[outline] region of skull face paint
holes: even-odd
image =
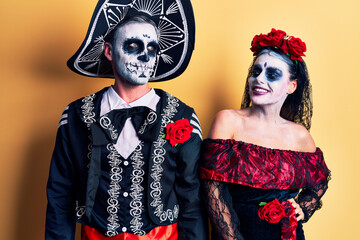
[[[148,82],[153,73],[155,64],[158,47],[158,36],[154,26],[148,23],[129,22],[116,30],[115,37],[112,46],[112,52],[115,69],[122,79],[134,85],[143,85]]]
[[[291,86],[289,67],[287,63],[276,57],[272,56],[268,54],[263,54],[258,57],[254,63],[249,80],[249,91],[252,103],[256,105],[264,105],[277,104],[282,105],[289,93]]]

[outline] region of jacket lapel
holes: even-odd
[[[166,158],[166,150],[165,145],[167,141],[161,137],[165,134],[165,127],[171,122],[178,111],[179,104],[179,100],[173,96],[159,89],[155,89],[156,93],[160,96],[160,101],[157,107],[157,111],[159,118],[160,116],[161,125],[156,139],[151,146],[149,166],[148,183],[149,209],[158,219],[157,220],[161,222],[168,221],[172,222],[177,219],[179,210],[178,205],[175,205],[174,209],[164,209],[163,196],[162,192],[163,190],[162,183],[163,169],[162,165]]]

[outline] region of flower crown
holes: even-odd
[[[290,56],[290,60],[295,60],[304,61],[300,56],[305,56],[304,52],[306,51],[306,45],[300,38],[296,38],[292,36],[288,36],[284,31],[272,28],[270,33],[266,34],[267,35],[262,34],[254,36],[252,41],[250,50],[256,55],[260,52],[262,48],[267,47],[272,47],[281,49],[286,55]]]

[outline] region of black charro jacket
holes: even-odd
[[[200,196],[200,187],[198,171],[198,164],[201,141],[201,132],[200,125],[194,110],[173,96],[159,89],[154,89],[161,98],[157,106],[156,113],[159,125],[155,139],[151,144],[151,152],[148,160],[147,187],[146,191],[147,197],[147,208],[152,222],[159,226],[164,226],[178,222],[179,239],[207,239],[206,223]],[[74,239],[76,221],[82,224],[91,225],[91,212],[95,199],[96,188],[92,184],[94,174],[89,174],[89,167],[93,161],[92,154],[94,150],[93,138],[90,127],[100,119],[100,108],[102,96],[106,89],[71,103],[65,110],[60,120],[55,147],[51,161],[50,172],[47,187],[47,193],[48,201],[46,219],[46,239],[51,240],[55,239],[60,240]],[[193,127],[190,139],[174,147],[170,145],[169,141],[162,138],[165,132],[166,124],[184,118],[188,119]]]

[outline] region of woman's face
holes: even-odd
[[[289,67],[287,63],[277,58],[266,53],[259,56],[254,63],[249,79],[249,91],[251,100],[253,105],[267,105],[278,104],[282,106],[288,94],[292,93],[296,88],[296,80],[290,81],[290,76]]]

